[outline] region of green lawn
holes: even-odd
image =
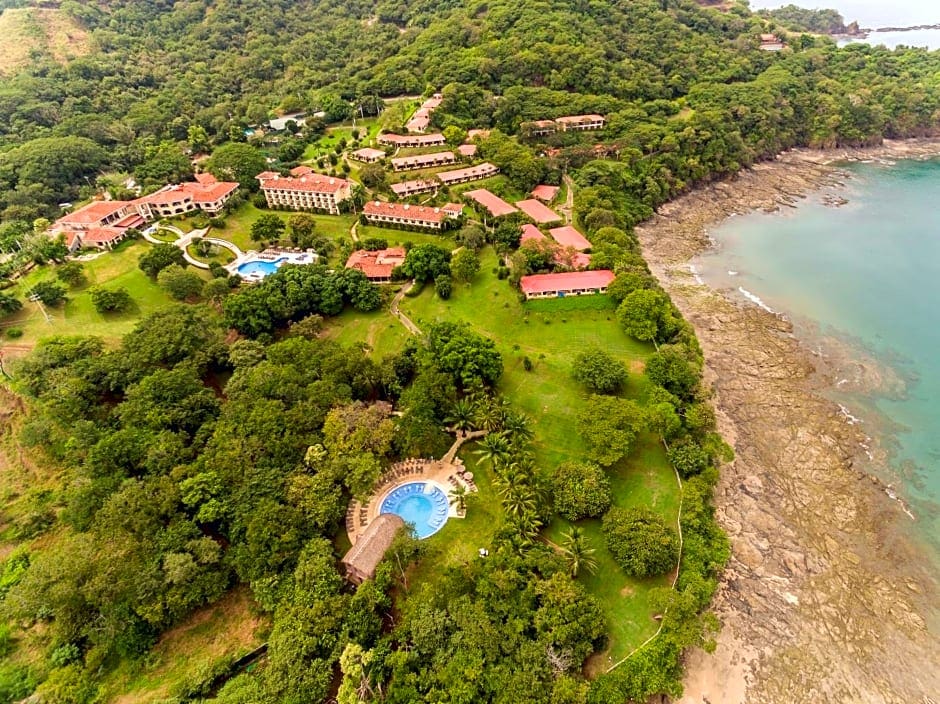
[[[384,357],[401,351],[410,335],[399,321],[389,314],[387,307],[367,314],[348,308],[340,315],[326,320],[325,336],[347,346],[362,344],[368,345],[374,359],[380,360]]]
[[[31,344],[41,338],[56,335],[97,335],[113,342],[131,330],[139,318],[174,301],[137,267],[138,259],[151,245],[143,241],[128,241],[120,245],[115,251],[103,253],[95,259],[84,263],[88,284],[78,289],[70,289],[66,304],[48,309],[52,319],[50,323],[45,322],[36,304],[27,302],[18,314],[4,320],[5,327],[20,327],[25,335],[16,343]],[[94,309],[89,290],[95,285],[105,285],[110,288],[126,288],[134,301],[134,307],[125,313],[101,315]],[[55,280],[54,267],[44,266],[33,270],[11,290],[17,297],[22,298],[28,289],[40,280]]]
[[[236,211],[225,217],[225,226],[221,228],[211,228],[209,236],[218,237],[232,242],[243,250],[258,249],[258,244],[252,241],[250,237],[251,225],[264,213],[275,213],[286,221],[294,213],[289,211],[263,210],[258,208],[248,201],[239,206]],[[337,216],[311,213],[317,224],[316,231],[337,241],[348,239],[351,226],[355,220],[355,216],[351,214]]]
[[[371,238],[378,238],[386,240],[390,246],[401,245],[410,242],[415,245],[429,243],[452,249],[456,247],[452,233],[438,234],[430,232],[419,232],[360,225],[357,229],[357,234],[360,240]]]
[[[197,260],[209,264],[213,262],[217,262],[222,265],[226,265],[234,261],[235,257],[234,253],[225,247],[214,245],[209,256],[205,257],[197,253],[195,245],[191,244],[186,247],[187,254]]]
[[[353,129],[352,124],[347,124],[329,128],[317,141],[307,145],[302,158],[306,162],[334,152],[335,145],[344,137],[350,145],[353,141],[352,133]],[[356,128],[359,132],[359,140],[362,145],[369,145],[375,140],[380,128],[377,118],[367,118],[363,120],[356,120]]]
[[[441,301],[430,286],[414,299],[404,298],[401,308],[422,328],[435,321],[465,321],[479,332],[495,340],[503,357],[505,369],[499,389],[533,420],[536,455],[541,467],[550,472],[562,461],[584,458],[584,444],[574,429],[579,411],[585,407],[587,394],[571,377],[571,359],[576,352],[594,344],[621,358],[632,370],[624,395],[643,401],[648,385],[641,367],[653,349],[627,337],[618,327],[612,306],[603,306],[603,298],[592,301],[542,301],[524,305],[507,281],[498,280],[492,270],[498,265],[494,251],[486,249],[482,269],[471,286],[456,285],[451,300]],[[616,661],[657,629],[649,603],[650,588],[669,584],[669,577],[638,581],[625,576],[604,547],[599,521],[585,521],[584,528],[597,550],[598,573],[578,578],[602,604],[611,635],[608,655]],[[630,457],[609,470],[616,506],[649,505],[660,512],[673,525],[676,520],[679,497],[675,478],[662,447],[651,437],[640,439]],[[567,525],[559,520],[547,531],[550,538],[556,541]],[[522,362],[526,356],[535,364],[532,372],[526,372]]]

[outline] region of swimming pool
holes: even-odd
[[[286,256],[273,261],[265,260],[250,260],[238,266],[237,271],[239,275],[246,276],[250,276],[255,275],[263,277],[274,273],[286,260]]]
[[[379,513],[392,513],[397,515],[413,527],[419,539],[427,538],[441,529],[448,519],[449,503],[447,496],[437,485],[427,482],[411,482],[397,487],[387,494],[382,501]]]

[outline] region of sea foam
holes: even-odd
[[[763,302],[761,298],[742,287],[738,287],[738,291],[746,298],[757,306],[770,313],[776,315],[776,312],[765,303]]]

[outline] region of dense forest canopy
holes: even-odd
[[[251,288],[211,266],[217,296],[144,314],[118,343],[87,335],[46,338],[15,369],[15,384],[33,409],[17,438],[61,467],[63,488],[27,494],[28,509],[3,523],[17,541],[50,540],[42,549],[20,548],[0,564],[0,656],[17,648],[7,624],[42,634],[41,666],[0,662],[0,702],[20,700],[37,688],[49,704],[96,702],[103,678],[131,662],[139,666],[161,635],[239,584],[270,622],[264,667],[221,684],[211,673],[173,694],[182,702],[210,696],[225,704],[321,701],[604,703],[679,693],[683,649],[708,645],[714,625],[705,610],[729,551],[709,504],[719,465],[728,458],[702,383],[703,358],[693,333],[648,271],[632,228],[670,197],[796,146],[867,145],[886,138],[934,134],[940,124],[940,54],[855,45],[839,50],[831,39],[810,34],[836,22],[827,13],[753,15],[742,2],[714,9],[689,0],[378,0],[113,0],[96,4],[64,0],[57,7],[88,31],[93,52],[62,63],[38,51],[28,67],[0,81],[0,250],[37,264],[65,259],[64,245],[43,235],[62,202],[87,199],[104,187],[120,195],[127,175],[148,191],[193,176],[193,155],[212,154],[202,168],[243,181],[233,209],[265,206],[252,176],[267,166],[286,172],[328,124],[378,114],[385,129],[402,128],[410,100],[386,104],[382,98],[443,94],[431,120],[456,146],[471,128],[487,128],[478,155],[501,168],[500,184],[524,194],[540,182],[572,187],[573,219],[592,242],[592,267],[613,269],[607,321],[644,352],[639,373],[604,350],[582,350],[572,374],[585,393],[568,429],[584,441],[584,456],[560,468],[539,467],[530,420],[499,392],[510,363],[495,342],[466,325],[440,321],[381,359],[322,336],[324,319],[378,311],[388,301],[362,272],[329,266],[286,266]],[[397,540],[373,579],[351,588],[337,570],[345,510],[400,459],[442,456],[453,438],[445,430],[483,430],[474,452],[492,479],[497,514],[488,558],[451,565],[410,593],[408,568],[425,549],[407,536]],[[620,669],[587,679],[584,660],[606,647],[602,608],[577,577],[593,560],[576,525],[558,546],[542,538],[561,517],[585,521],[602,516],[605,544],[624,573],[642,577],[678,570],[670,589],[652,589],[649,606],[660,618],[659,636]],[[473,224],[456,234],[465,254],[451,257],[452,242],[410,246],[400,272],[441,290],[471,285],[485,240],[501,258],[492,270],[507,291],[523,274],[548,267],[551,250],[519,247],[519,223],[511,219],[487,232]],[[675,528],[647,510],[612,508],[609,472],[645,437],[682,481],[681,550]],[[596,111],[607,119],[602,132],[534,135],[524,122]],[[246,129],[295,110],[325,114],[275,145],[252,139]],[[147,249],[139,269],[165,286],[181,272],[182,251],[166,242]],[[276,240],[286,227],[298,239],[305,220],[261,213],[252,226],[255,241]],[[788,44],[782,52],[761,51],[760,35],[773,30]],[[46,281],[37,298],[62,301],[66,284]],[[24,302],[0,291],[0,313],[15,315]],[[60,282],[82,280],[81,267],[56,266]],[[307,217],[307,240],[332,220]],[[121,303],[99,294],[104,313]],[[336,144],[329,164],[336,167],[345,144]],[[0,277],[14,269],[5,256]]]

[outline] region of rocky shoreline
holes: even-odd
[[[736,461],[724,470],[716,495],[717,516],[731,538],[732,554],[713,606],[723,624],[714,655],[694,651],[687,659],[686,693],[680,702],[717,704],[827,702],[929,702],[940,690],[940,644],[928,625],[936,625],[937,611],[935,576],[897,525],[908,518],[879,483],[856,467],[868,439],[824,393],[835,382],[829,360],[802,345],[787,320],[758,306],[733,300],[697,281],[688,264],[710,245],[706,230],[734,214],[753,210],[778,211],[823,188],[837,203],[847,174],[836,165],[847,160],[923,158],[940,154],[940,140],[912,140],[864,150],[814,151],[798,149],[739,174],[735,179],[708,185],[662,207],[638,232],[649,266],[696,330],[705,353],[707,381],[712,385],[723,434],[736,449]]]

